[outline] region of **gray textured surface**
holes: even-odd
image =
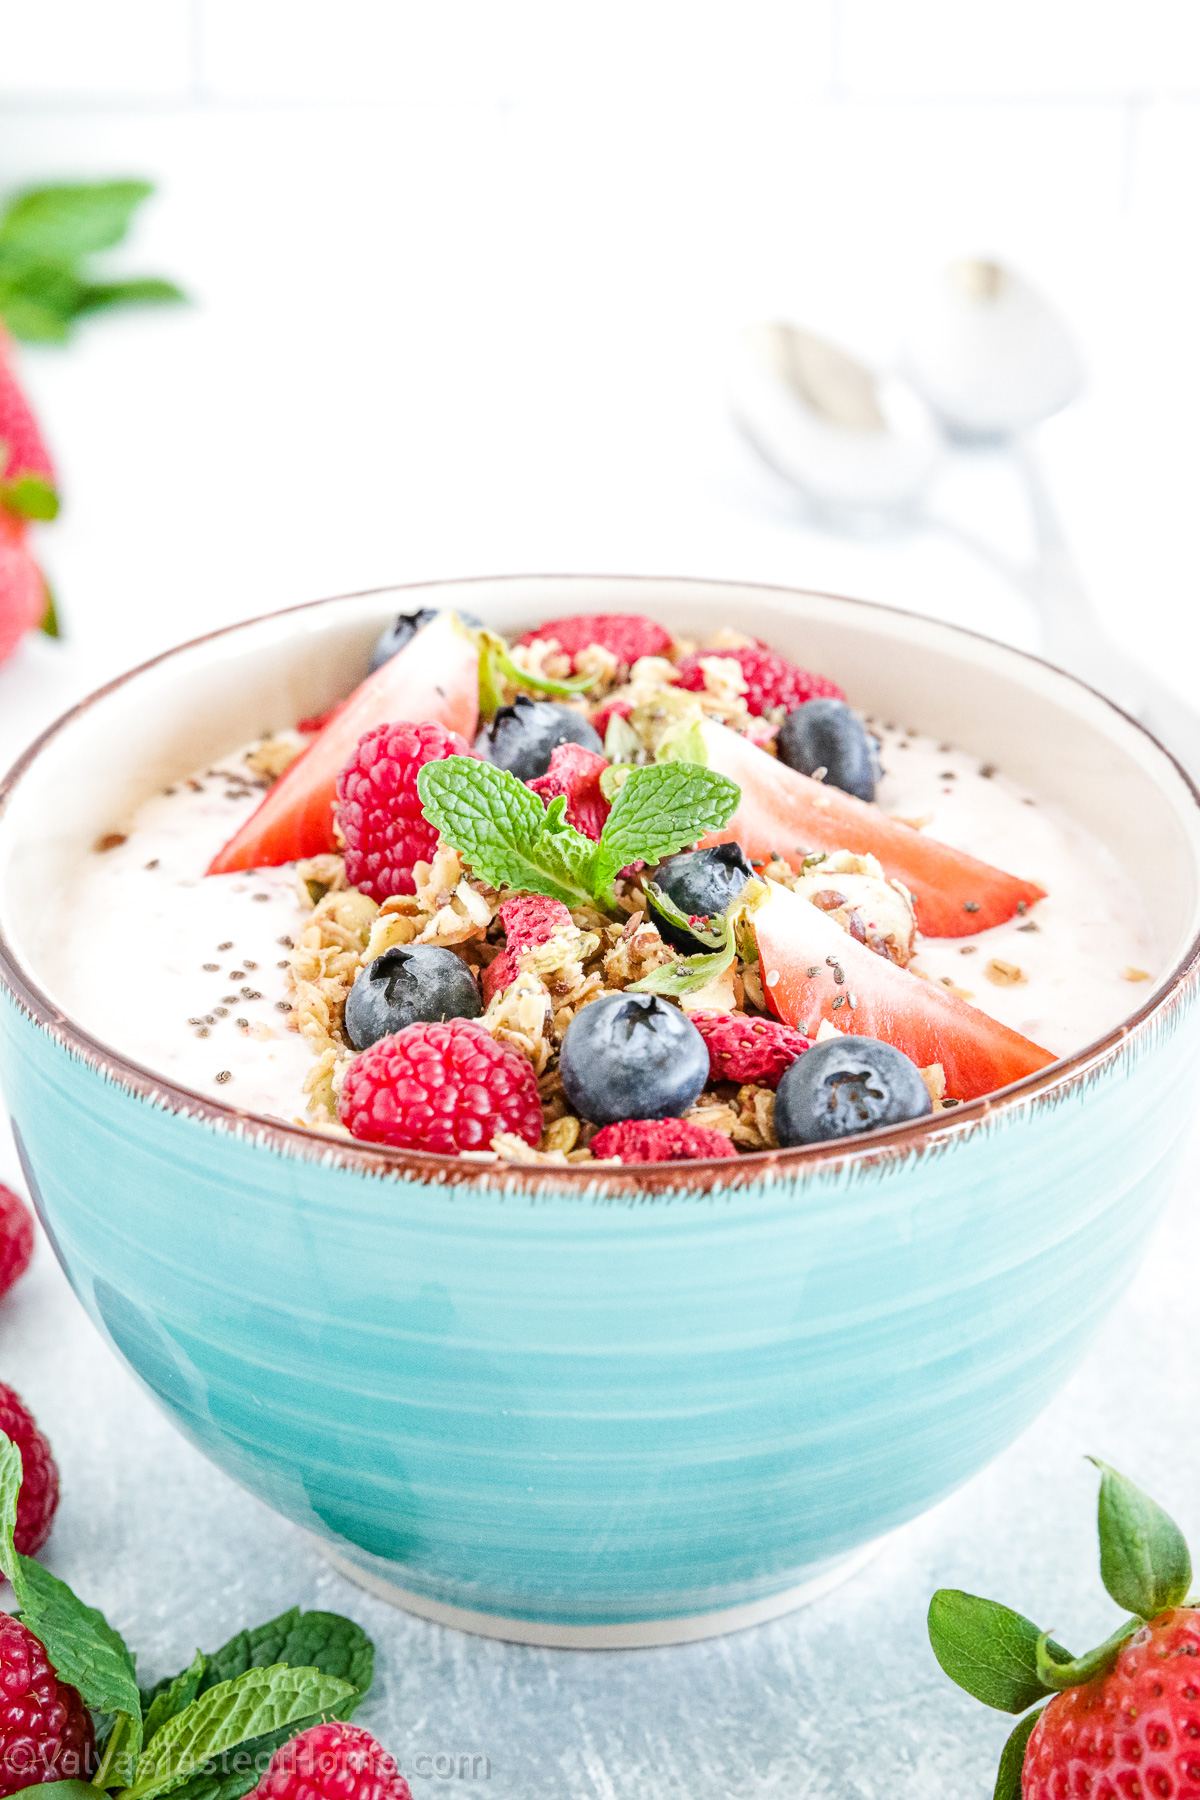
[[[360,1718],[396,1753],[418,1796],[469,1787],[505,1800],[760,1800],[958,1800],[988,1795],[1007,1721],[970,1702],[942,1678],[926,1646],[923,1614],[934,1586],[958,1585],[1003,1598],[1034,1615],[1076,1651],[1099,1639],[1116,1619],[1096,1576],[1093,1474],[1081,1459],[1091,1449],[1126,1470],[1171,1508],[1200,1548],[1200,1449],[1192,1432],[1197,1386],[1194,1286],[1200,1240],[1193,1208],[1200,1158],[1194,1149],[1173,1204],[1131,1293],[1067,1390],[1007,1454],[957,1495],[890,1541],[860,1576],[812,1608],[771,1625],[681,1650],[605,1653],[547,1652],[482,1641],[412,1619],[368,1597],[328,1569],[305,1537],[219,1475],[181,1439],[98,1339],[42,1242],[30,1274],[0,1306],[0,1376],[24,1394],[52,1439],[62,1470],[64,1499],[45,1560],[119,1626],[137,1651],[143,1680],[175,1669],[192,1653],[295,1602],[346,1611],[363,1623],[378,1643],[378,1683]],[[0,1144],[0,1178],[14,1180],[7,1142]],[[456,1771],[475,1756],[474,1778]]]

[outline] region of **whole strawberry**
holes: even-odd
[[[1098,1461],[1102,1476],[1099,1500],[1100,1568],[1105,1589],[1128,1616],[1099,1647],[1075,1659],[1027,1618],[1002,1605],[954,1590],[938,1590],[928,1611],[931,1644],[944,1671],[973,1696],[1002,1711],[1025,1714],[1005,1745],[995,1789],[996,1800],[1142,1800],[1200,1800],[1200,1608],[1187,1602],[1192,1568],[1186,1542],[1172,1519],[1125,1477]],[[1026,1710],[1049,1695],[1049,1702],[1037,1711]]]
[[[20,1622],[7,1613],[0,1613],[0,1796],[8,1796],[25,1787],[50,1781],[88,1778],[92,1771],[94,1735],[91,1716],[76,1689],[58,1680],[41,1641]]]
[[[0,1430],[18,1447],[23,1471],[16,1512],[15,1547],[22,1555],[33,1556],[49,1536],[59,1499],[59,1474],[49,1443],[21,1398],[12,1388],[0,1383]]]
[[[22,1200],[10,1189],[0,1183],[0,1295],[6,1293],[26,1270],[32,1256],[35,1235],[32,1213]]]
[[[362,735],[351,758],[337,778],[337,822],[344,838],[347,881],[381,903],[391,895],[415,893],[414,864],[432,860],[439,833],[425,817],[417,790],[417,776],[424,763],[453,756],[473,756],[471,748],[458,733],[436,722],[401,722],[380,725]]]
[[[390,1754],[363,1728],[345,1723],[329,1723],[311,1727],[279,1748],[249,1800],[411,1800],[411,1791]]]

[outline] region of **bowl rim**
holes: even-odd
[[[612,1198],[729,1192],[777,1177],[795,1178],[842,1165],[887,1163],[946,1148],[977,1133],[1005,1113],[1059,1098],[1086,1080],[1152,1021],[1177,1009],[1200,984],[1200,929],[1192,939],[1159,990],[1103,1036],[1023,1079],[952,1109],[846,1139],[683,1162],[539,1164],[493,1159],[488,1152],[451,1156],[359,1142],[266,1114],[246,1111],[171,1081],[96,1038],[57,1007],[19,960],[0,919],[0,979],[35,1024],[128,1094],[287,1155],[379,1178],[402,1178],[451,1189],[462,1186],[578,1198],[597,1190]],[[1075,684],[1141,733],[1173,766],[1200,812],[1200,788],[1174,754],[1138,720],[1084,680],[1046,659],[966,627],[896,606],[816,589],[719,577],[515,572],[388,584],[304,601],[238,620],[165,649],[98,687],[59,715],[28,745],[0,780],[0,814],[46,745],[102,700],[158,665],[213,641],[279,618],[337,604],[381,596],[526,582],[613,583],[635,588],[659,583],[749,589],[769,596],[812,597],[900,619],[915,619],[1046,668]]]

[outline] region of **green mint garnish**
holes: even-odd
[[[693,764],[672,763],[631,770],[617,794],[598,844],[577,831],[565,821],[565,797],[557,797],[548,808],[510,772],[470,758],[454,757],[426,764],[418,775],[418,789],[425,814],[482,880],[495,887],[508,886],[558,899],[568,906],[615,906],[614,882],[621,868],[638,861],[651,865],[725,824],[735,809],[741,790],[724,777]]]
[[[571,698],[587,692],[594,686],[598,676],[593,674],[562,680],[534,674],[521,669],[513,660],[503,639],[497,634],[485,629],[476,633],[480,648],[480,714],[490,719],[503,703],[506,682],[536,693]]]
[[[251,1668],[234,1680],[218,1684],[161,1727],[140,1758],[135,1781],[121,1792],[121,1800],[151,1800],[178,1787],[210,1761],[244,1742],[318,1714],[328,1715],[354,1692],[350,1684],[312,1669],[276,1665],[266,1668]]]
[[[721,976],[734,961],[736,952],[734,926],[729,918],[720,918],[716,938],[718,946],[715,950],[691,955],[658,967],[629,987],[626,991],[662,994],[678,997],[699,991]],[[675,922],[682,920],[684,928],[703,941],[713,941],[714,934],[698,930],[672,907],[676,915]],[[654,889],[657,897],[661,890]]]
[[[121,1729],[126,1743],[135,1756],[141,1743],[142,1713],[132,1657],[121,1637],[100,1612],[78,1599],[69,1587],[32,1559],[16,1552],[13,1539],[22,1468],[19,1449],[0,1432],[0,1566],[11,1581],[23,1622],[41,1641],[58,1675],[78,1689],[87,1705],[98,1712],[125,1716],[130,1723]]]
[[[108,1790],[121,1788],[121,1800],[147,1800],[170,1791],[179,1800],[239,1800],[254,1787],[273,1752],[305,1728],[333,1719],[349,1719],[372,1685],[373,1645],[359,1626],[340,1615],[294,1609],[252,1630],[240,1632],[209,1657],[198,1651],[186,1670],[139,1694],[132,1657],[120,1636],[104,1618],[34,1560],[16,1553],[13,1538],[22,1467],[19,1449],[0,1432],[0,1567],[12,1582],[23,1622],[42,1642],[58,1677],[78,1688],[93,1715],[102,1762],[92,1782],[69,1780],[19,1790],[40,1800],[96,1800]]]

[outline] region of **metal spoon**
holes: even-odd
[[[964,444],[988,444],[1008,451],[1024,484],[1038,553],[1033,563],[1019,573],[1019,584],[1040,611],[1044,655],[1084,679],[1138,717],[1172,749],[1192,774],[1200,778],[1200,716],[1175,693],[1116,647],[1107,636],[1079,576],[1031,438],[1036,427],[1077,397],[1085,381],[1082,359],[1070,328],[1052,306],[1020,276],[993,260],[979,258],[958,262],[945,271],[910,326],[901,366],[952,439]]]

